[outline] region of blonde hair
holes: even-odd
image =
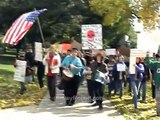
[[[122,58],[123,59],[125,58],[123,57],[125,56],[122,55],[118,56],[118,59]]]

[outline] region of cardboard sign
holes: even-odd
[[[118,63],[117,66],[117,71],[126,71],[126,66],[127,65],[123,64]]]
[[[130,52],[130,60],[129,73],[131,74],[135,74],[135,68],[134,64],[136,64],[136,57],[145,57],[146,56],[146,52],[142,50],[135,49],[131,49]]]
[[[145,57],[146,55],[146,51],[137,49],[131,49],[130,52],[130,57]]]
[[[26,66],[26,61],[16,60],[16,66],[17,64],[16,69],[14,75],[14,80],[17,81],[21,82],[25,82]]]
[[[157,53],[160,43],[159,37],[160,31],[158,27],[157,28],[150,31],[146,31],[142,29],[138,35],[137,33],[137,48],[145,51],[150,51],[152,53]]]
[[[35,42],[35,60],[38,61],[42,61],[43,57],[43,53],[42,55],[43,52],[42,43],[38,42]]]
[[[102,39],[102,25],[100,24],[91,24],[87,25],[82,25],[81,28],[82,44],[82,49],[86,50],[89,49],[101,49],[103,48]]]
[[[136,57],[130,57],[129,72],[131,74],[135,74],[135,69],[134,65],[136,62]]]
[[[107,49],[105,50],[107,55],[109,56],[110,55],[116,55],[116,49]]]

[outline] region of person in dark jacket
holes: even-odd
[[[115,84],[112,74],[114,64],[116,63],[114,59],[112,58],[110,58],[108,64],[107,64],[109,72],[110,83],[108,83],[108,92],[109,98],[111,95],[111,93],[114,89],[115,91]]]
[[[20,86],[20,93],[21,95],[24,94],[27,89],[25,85],[25,81],[23,82],[19,82]],[[16,59],[17,60],[25,61],[25,58],[23,53],[19,53],[19,54]],[[17,67],[18,65],[16,61],[15,60],[14,67]],[[27,70],[26,69],[26,71],[27,71]]]
[[[99,108],[97,109],[101,110],[103,109],[103,105],[102,104],[103,100],[104,90],[105,79],[108,75],[108,70],[107,66],[103,61],[104,58],[102,54],[100,53],[99,52],[96,56],[96,60],[91,64],[92,76],[93,81],[94,79],[94,87],[93,87],[95,94],[96,103],[91,106],[97,106],[98,104]]]
[[[24,94],[27,89],[25,85],[25,83],[30,83],[32,78],[32,76],[30,76],[32,73],[32,68],[30,68],[29,63],[30,62],[26,61],[26,65],[25,76],[24,82],[19,82],[20,84],[20,93],[21,95]],[[18,57],[18,58],[15,59],[18,60],[25,61],[25,57],[24,53],[20,53]],[[18,65],[17,60],[14,65],[14,67],[17,67]]]
[[[126,78],[126,66],[124,62],[124,58],[122,55],[118,57],[118,62],[113,66],[113,70],[112,73],[115,83],[115,94],[119,91],[120,92],[120,96],[118,97],[122,98],[123,94],[123,88],[124,82]],[[119,67],[120,66],[122,67]]]
[[[150,69],[152,78],[151,79],[151,84],[152,94],[152,98],[155,99],[156,94],[155,87],[155,83],[153,79],[154,73],[154,69]],[[156,54],[154,55],[153,53],[153,59],[154,61],[158,61],[160,57],[158,56],[160,55]]]
[[[32,69],[32,73],[30,73],[29,79],[32,79],[29,81],[34,82],[35,81],[34,78],[34,64],[35,66],[34,54],[31,46],[29,46],[28,45],[27,50],[25,54],[25,61],[27,61],[27,66]],[[33,78],[30,77],[31,75],[32,77]]]
[[[39,87],[42,88],[44,87],[43,79],[45,70],[45,67],[42,62],[38,61],[36,62],[37,70],[37,76],[39,84]]]
[[[91,64],[94,62],[93,54],[91,50],[90,49],[87,53],[86,52],[84,57],[86,60],[86,65],[84,73],[87,81],[87,86],[89,97],[89,102],[92,103],[94,102],[94,95],[95,97],[94,88],[94,80],[92,78]]]

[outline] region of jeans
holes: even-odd
[[[131,83],[130,78],[127,78],[128,86],[128,93],[131,93],[132,92],[131,87]]]
[[[138,98],[140,98],[141,94],[142,91],[142,101],[145,101],[146,99],[146,81],[145,81],[141,82],[141,84],[140,89],[138,94]]]
[[[137,102],[138,96],[137,98],[138,92],[137,85],[135,80],[132,80],[131,82],[131,86],[133,93],[133,98],[134,108],[137,108]]]
[[[123,80],[116,80],[115,83],[115,94],[116,94],[118,90],[120,93],[120,99],[123,95]]]

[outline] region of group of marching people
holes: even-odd
[[[115,56],[105,56],[104,52],[100,51],[94,56],[92,50],[88,50],[86,53],[82,53],[76,48],[72,48],[72,50],[68,50],[68,54],[64,55],[57,52],[53,46],[51,46],[46,53],[42,62],[36,62],[32,63],[33,54],[29,53],[24,56],[20,56],[19,59],[23,59],[27,61],[27,65],[26,72],[30,70],[31,72],[34,65],[38,66],[37,74],[39,82],[40,87],[43,87],[43,79],[44,73],[47,77],[47,85],[49,92],[51,102],[56,100],[56,92],[57,78],[61,75],[61,83],[63,83],[64,95],[65,99],[65,103],[67,106],[71,106],[75,104],[76,99],[79,86],[83,83],[84,79],[87,81],[88,94],[90,103],[95,103],[91,106],[99,106],[98,109],[101,110],[103,109],[103,104],[102,106],[104,91],[104,86],[107,85],[108,87],[108,96],[112,96],[112,90],[116,96],[119,92],[119,99],[123,98],[124,89],[128,83],[128,91],[133,97],[133,103],[136,110],[138,108],[137,103],[142,91],[142,102],[145,102],[146,98],[146,81],[152,77],[152,97],[155,98],[156,94],[155,90],[156,90],[155,84],[160,84],[156,82],[157,76],[156,69],[158,68],[159,62],[158,63],[159,56],[155,54],[152,59],[147,55],[146,59],[138,57],[135,64],[133,64],[136,70],[135,74],[129,74],[129,62],[128,58],[121,55]],[[26,89],[24,83],[20,82],[21,88],[21,94],[23,94]],[[64,73],[64,71],[69,71],[66,73],[72,73],[72,77],[68,79]],[[28,75],[33,79],[34,73]],[[28,58],[32,60],[28,60]]]

